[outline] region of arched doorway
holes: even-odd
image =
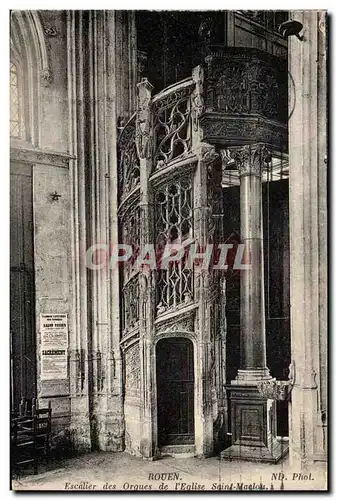
[[[158,416],[158,440],[159,446],[183,444],[194,444],[194,371],[193,344],[188,338],[168,338],[160,340],[157,344],[156,353],[157,394]]]

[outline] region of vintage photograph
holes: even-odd
[[[323,10],[207,10],[201,10],[10,10],[10,354],[10,489],[18,491],[191,491],[326,491],[328,487],[328,216],[327,189],[328,165],[328,12]]]

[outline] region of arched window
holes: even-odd
[[[17,138],[25,139],[25,123],[24,114],[23,91],[21,77],[18,65],[13,62],[10,62],[10,136]]]
[[[40,123],[42,86],[47,87],[51,82],[52,78],[45,40],[45,36],[38,12],[26,10],[17,11],[12,10],[10,32],[11,36],[10,49],[10,125],[11,147],[18,148],[31,146],[40,148],[41,142],[41,136]]]

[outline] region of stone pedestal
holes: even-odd
[[[261,396],[256,386],[252,385],[242,386],[229,386],[228,391],[230,399],[230,408],[232,427],[232,445],[221,453],[221,458],[249,460],[275,463],[288,452],[288,443],[276,439],[276,402],[271,400],[267,400]]]
[[[258,391],[257,385],[260,381],[271,379],[266,363],[266,348],[264,294],[263,250],[262,213],[262,185],[261,178],[264,165],[270,161],[271,156],[264,144],[248,145],[235,150],[231,154],[239,170],[240,180],[241,241],[245,246],[245,267],[240,270],[241,297],[240,308],[240,367],[236,379],[231,382],[232,386],[229,391],[231,400],[231,424],[233,439],[231,447],[222,453],[223,458],[234,458],[275,462],[282,456],[283,452],[276,440],[276,407],[275,402],[263,398]]]

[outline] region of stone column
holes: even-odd
[[[291,305],[291,355],[293,368],[294,382],[289,413],[290,462],[295,467],[318,471],[318,464],[327,461],[327,341],[328,337],[327,328],[327,192],[327,92],[326,69],[327,60],[326,47],[326,11],[292,11],[293,19],[302,23],[304,39],[301,43],[296,37],[289,37],[289,72],[293,78],[290,90],[289,159],[290,283]]]
[[[140,305],[139,322],[140,378],[140,421],[141,429],[140,452],[143,457],[151,459],[155,454],[156,446],[153,430],[154,423],[153,418],[153,410],[155,394],[153,390],[154,386],[153,381],[154,374],[153,357],[153,338],[152,340],[154,315],[153,284],[153,270],[144,268],[140,270],[139,283],[139,301]],[[149,183],[148,181],[152,166],[152,143],[151,112],[150,108],[151,94],[153,87],[147,79],[143,78],[137,86],[138,90],[138,104],[136,124],[136,142],[140,163],[140,242],[141,248],[152,242],[151,233],[151,223]]]
[[[93,125],[91,133],[91,222],[91,233],[92,243],[99,241],[109,244],[117,242],[117,162],[116,97],[122,88],[127,90],[128,83],[124,80],[117,86],[116,64],[122,57],[121,49],[116,44],[115,40],[120,26],[116,24],[115,11],[89,11],[89,51],[92,55],[89,83],[89,94],[92,105],[89,120]],[[93,272],[91,278],[92,316],[91,327],[92,331],[93,385],[93,426],[96,432],[92,434],[98,448],[105,451],[122,451],[124,442],[124,423],[122,390],[122,372],[120,348],[119,301],[118,293],[119,275],[118,269],[111,268],[107,265],[98,272]]]
[[[76,158],[70,161],[69,170],[71,198],[71,246],[72,250],[71,263],[71,306],[69,336],[70,358],[70,381],[71,411],[70,434],[72,444],[75,449],[82,452],[91,450],[90,402],[89,367],[88,359],[89,355],[87,346],[89,345],[88,328],[87,277],[85,258],[87,247],[86,183],[86,176],[84,104],[83,76],[84,72],[84,49],[85,43],[83,31],[83,11],[67,11],[67,56],[68,78],[69,128],[69,152]]]
[[[269,462],[277,462],[287,451],[287,446],[283,443],[276,440],[276,401],[268,400],[259,392],[258,385],[262,381],[271,379],[266,363],[266,347],[264,289],[262,210],[262,174],[264,166],[272,159],[270,153],[263,144],[247,145],[232,152],[231,156],[239,170],[240,179],[241,240],[244,245],[244,252],[242,262],[246,267],[240,269],[241,284],[240,323],[240,367],[236,379],[232,381],[229,390],[231,402],[231,418],[232,446],[223,451],[221,455],[224,458],[236,458]]]
[[[196,266],[194,270],[195,289],[196,299],[199,303],[197,316],[198,320],[198,344],[196,352],[196,363],[198,374],[196,381],[196,388],[197,400],[196,404],[195,435],[196,455],[206,457],[212,455],[214,446],[213,433],[212,392],[212,372],[215,362],[211,336],[211,302],[210,291],[212,280],[210,269],[204,269],[200,266]],[[214,147],[205,143],[200,143],[197,150],[198,160],[194,181],[194,235],[201,248],[206,248],[208,241],[208,232],[210,213],[207,200],[207,168],[218,156]]]
[[[69,149],[74,158],[70,163],[70,173],[72,204],[71,220],[72,236],[72,313],[70,319],[70,335],[71,433],[75,448],[82,451],[97,448],[109,451],[119,451],[123,449],[124,425],[122,388],[122,367],[119,344],[120,338],[118,286],[119,282],[118,269],[109,269],[109,260],[100,270],[89,270],[86,264],[86,252],[93,244],[102,243],[108,245],[117,242],[118,229],[117,218],[117,150],[116,146],[117,96],[123,92],[129,94],[129,79],[118,79],[117,68],[123,57],[121,46],[117,41],[123,27],[116,22],[115,11],[86,11],[68,11],[67,16],[68,83],[69,101]]]
[[[240,150],[235,152],[234,156],[239,170],[240,180],[241,241],[244,246],[244,255],[243,259],[248,258],[247,268],[240,270],[241,293],[240,312],[240,366],[236,380],[240,384],[249,383],[271,378],[266,363],[266,344],[265,321],[264,292],[263,250],[262,213],[262,170],[267,161],[270,161],[270,154],[264,145],[259,144],[252,146],[245,146]]]

